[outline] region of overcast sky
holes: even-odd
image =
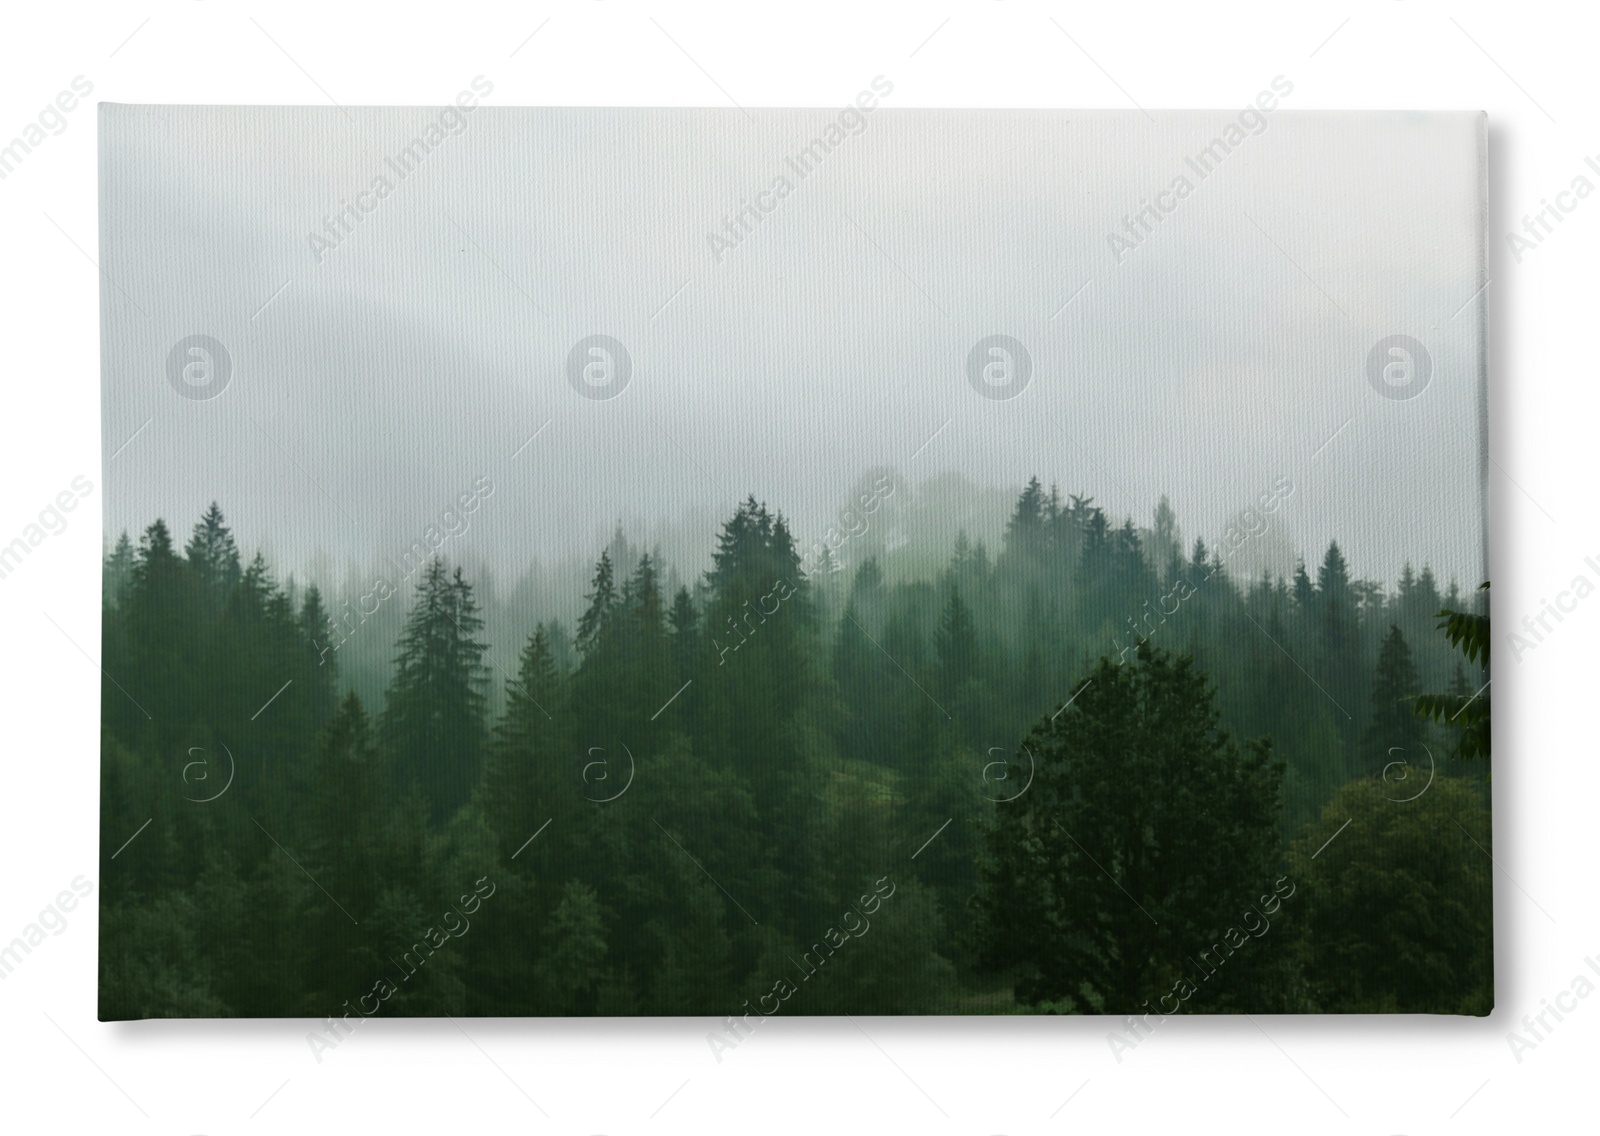
[[[1287,476],[1296,488],[1276,523],[1310,559],[1337,537],[1358,575],[1392,582],[1407,558],[1472,587],[1485,571],[1480,447],[1483,121],[1475,114],[1273,112],[1202,180],[1188,163],[1240,113],[894,110],[892,93],[802,179],[788,163],[839,119],[838,110],[529,110],[494,108],[491,94],[402,179],[388,162],[441,118],[441,109],[103,107],[102,116],[105,504],[109,536],[164,515],[183,534],[215,497],[248,551],[265,544],[289,571],[324,549],[337,560],[397,555],[481,476],[494,483],[459,551],[512,576],[531,558],[593,557],[613,526],[710,525],[748,492],[787,512],[804,541],[821,534],[864,469],[893,466],[908,486],[948,473],[1013,493],[1032,473],[1147,525],[1159,496],[1169,495],[1186,537],[1216,538],[1229,516]],[[1016,337],[1032,357],[1029,387],[1008,401],[981,397],[967,378],[968,351],[992,333]],[[568,352],[590,334],[615,336],[632,356],[629,386],[614,399],[583,398],[568,380]],[[1395,333],[1416,337],[1432,357],[1431,381],[1414,399],[1383,398],[1368,379],[1368,351]],[[168,375],[171,348],[194,333],[215,337],[231,355],[231,379],[214,399],[181,398]],[[1181,175],[1194,187],[1138,246],[1117,255],[1107,237]],[[782,175],[793,185],[739,245],[715,256],[707,235]],[[382,174],[393,189],[320,259],[307,238]]]

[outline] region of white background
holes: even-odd
[[[710,1020],[462,1021],[374,1020],[317,1064],[304,1041],[309,1021],[97,1023],[94,899],[0,983],[0,1112],[16,1130],[196,1132],[394,1130],[606,1132],[895,1130],[983,1133],[1155,1128],[1413,1133],[1541,1128],[1554,1116],[1590,1117],[1600,998],[1589,999],[1518,1063],[1506,1034],[1600,956],[1600,921],[1591,904],[1595,789],[1592,669],[1600,601],[1591,597],[1518,661],[1507,635],[1581,573],[1600,581],[1600,536],[1593,521],[1595,255],[1600,249],[1600,199],[1584,200],[1538,248],[1514,260],[1505,233],[1570,184],[1600,147],[1594,20],[1588,6],[1388,3],[1315,5],[912,4],[470,4],[348,7],[287,1],[253,9],[192,0],[164,5],[9,4],[0,33],[0,141],[14,137],[79,74],[95,84],[90,102],[443,105],[476,73],[493,78],[492,105],[842,106],[876,73],[893,75],[897,107],[1241,107],[1276,74],[1294,80],[1294,108],[1484,108],[1490,116],[1491,506],[1495,591],[1497,1011],[1482,1019],[1175,1018],[1119,1064],[1105,1042],[1110,1021],[1090,1019],[774,1019],[718,1065],[704,1040]],[[0,538],[9,541],[80,473],[96,486],[83,507],[0,585],[6,778],[0,797],[0,940],[9,941],[79,875],[96,878],[100,442],[95,109],[86,104],[0,183],[0,305],[6,396],[0,476]]]

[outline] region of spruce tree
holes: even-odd
[[[1159,501],[1155,512],[1152,539],[1151,562],[1158,567],[1169,562],[1173,554],[1181,550],[1182,540],[1174,512],[1167,496],[1163,494]]]
[[[1296,566],[1293,578],[1293,595],[1297,609],[1308,616],[1311,611],[1315,601],[1315,589],[1308,574],[1304,560],[1299,560]]]
[[[702,662],[703,646],[699,630],[699,615],[687,587],[680,587],[675,594],[668,616],[670,631],[673,683],[675,690],[695,677]],[[692,691],[685,691],[679,698],[686,701],[682,707],[675,707],[678,722],[687,722],[691,720]]]
[[[771,867],[795,894],[795,919],[818,914],[826,879],[819,827],[823,820],[816,752],[804,742],[800,715],[819,678],[813,671],[819,648],[808,583],[798,570],[799,559],[786,522],[750,497],[724,525],[706,582],[705,637],[711,642],[703,679],[695,687],[703,729],[699,747],[714,766],[746,778],[770,840],[765,850]]]
[[[1046,516],[1046,497],[1038,478],[1032,476],[1017,502],[1005,531],[1005,552],[1015,555],[1034,556],[1043,550]]]
[[[871,760],[878,748],[877,713],[881,708],[882,686],[878,653],[869,640],[861,623],[862,615],[853,601],[847,603],[836,630],[831,654],[830,671],[841,698],[843,713],[838,717],[835,735],[841,753],[858,760]]]
[[[976,674],[978,649],[976,629],[970,611],[962,599],[959,590],[951,588],[934,641],[939,669],[939,687],[942,701],[953,702],[962,683]]]
[[[177,555],[165,521],[157,520],[146,529],[132,570],[126,617],[130,656],[125,673],[113,676],[118,684],[102,684],[106,718],[124,738],[137,738],[147,727],[154,730],[165,746],[192,746],[190,725],[205,711],[197,695],[199,674],[203,661],[203,623],[199,610],[200,590],[187,562]]]
[[[298,631],[302,644],[302,678],[310,692],[305,701],[314,727],[319,729],[331,716],[337,704],[337,686],[338,668],[332,641],[332,627],[318,587],[314,584],[307,588],[298,619]]]
[[[615,584],[613,564],[608,551],[603,551],[596,565],[590,591],[587,596],[589,604],[578,624],[576,644],[580,653],[586,654],[597,646],[605,626],[606,622],[618,603],[618,596]]]
[[[125,530],[119,536],[113,550],[106,558],[103,575],[103,603],[113,608],[120,608],[125,604],[127,590],[131,583],[135,557],[133,547]]]
[[[573,832],[572,813],[578,808],[583,763],[565,742],[566,678],[557,666],[548,628],[541,623],[521,651],[517,675],[506,682],[504,711],[493,732],[481,794],[484,813],[504,855],[509,859],[547,820],[554,822],[560,813],[561,827],[570,839]],[[548,864],[552,844],[525,852],[516,860],[519,871],[536,874],[539,867]]]
[[[480,775],[487,730],[484,719],[487,670],[483,662],[487,646],[476,638],[483,626],[472,591],[458,567],[451,576],[436,557],[425,570],[401,638],[381,724],[382,741],[392,757],[401,791],[416,789],[427,803],[429,817],[436,825],[466,802]]]
[[[1336,720],[1351,767],[1360,764],[1358,743],[1361,733],[1362,675],[1367,672],[1363,655],[1359,608],[1346,561],[1337,542],[1329,544],[1317,573],[1312,624],[1311,672],[1336,710]]]
[[[1422,747],[1426,736],[1426,722],[1414,713],[1413,701],[1419,692],[1419,682],[1411,651],[1399,626],[1392,624],[1381,646],[1370,689],[1370,709],[1368,723],[1362,735],[1359,774],[1383,773],[1392,763],[1405,763],[1412,771],[1429,769],[1431,765]]]
[[[392,854],[392,828],[400,814],[383,788],[391,781],[391,772],[383,767],[370,718],[356,693],[348,692],[320,732],[310,758],[300,837],[296,842],[321,883],[349,915],[345,916],[336,908],[326,912],[326,926],[342,932],[350,930],[350,917],[359,921],[375,906],[378,895],[399,869]],[[348,981],[360,983],[366,976],[354,975]]]
[[[869,557],[861,563],[852,581],[849,599],[854,605],[875,605],[881,601],[884,583],[881,567],[876,557]]]
[[[194,529],[184,552],[189,564],[215,606],[219,611],[241,576],[240,558],[236,544],[217,503],[213,501]]]
[[[676,688],[672,683],[672,648],[654,557],[647,553],[639,557],[634,571],[624,586],[620,604],[622,615],[622,639],[618,645],[620,670],[618,692],[622,700],[618,720],[640,745],[652,750],[665,723],[657,716]]]

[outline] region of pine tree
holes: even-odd
[[[337,663],[333,650],[331,624],[322,600],[320,589],[314,584],[307,588],[300,612],[298,631],[303,644],[303,680],[311,692],[307,702],[314,728],[320,728],[332,714],[337,704]]]
[[[986,588],[990,585],[992,570],[991,562],[985,542],[979,540],[974,547],[971,563],[970,577],[975,587]]]
[[[240,557],[232,534],[225,524],[223,514],[214,500],[198,523],[184,552],[190,566],[219,611],[241,576]]]
[[[1309,577],[1304,560],[1299,560],[1296,566],[1293,578],[1293,596],[1297,609],[1305,614],[1309,614],[1315,601],[1315,589]]]
[[[873,747],[873,740],[859,719],[860,713],[871,709],[876,703],[878,670],[875,651],[861,624],[861,615],[852,601],[847,604],[839,622],[834,639],[830,665],[831,674],[844,700],[847,712],[838,732],[840,748],[853,756],[865,758]]]
[[[876,557],[867,557],[857,570],[851,586],[849,601],[856,604],[877,604],[881,599],[884,585],[881,567]]]
[[[764,506],[758,505],[752,494],[736,509],[735,513],[724,525],[718,537],[717,547],[713,554],[713,567],[706,575],[705,583],[710,590],[717,591],[726,588],[742,566],[754,559],[764,543],[763,530],[770,532],[770,517]]]
[[[951,703],[963,681],[974,676],[977,669],[977,633],[970,611],[963,601],[959,590],[951,588],[941,621],[934,639],[939,668],[939,686],[942,702]]]
[[[278,585],[263,555],[257,553],[230,592],[211,643],[210,663],[203,681],[217,738],[252,755],[240,777],[240,786],[256,804],[275,810],[290,809],[292,797],[303,791],[310,757],[308,744],[333,708],[334,687],[325,667],[316,668],[305,632],[285,592]]]
[[[1084,572],[1092,580],[1098,582],[1103,579],[1110,560],[1111,544],[1109,523],[1103,511],[1097,507],[1086,507],[1078,530],[1081,541],[1080,563]]]
[[[1381,646],[1371,685],[1369,722],[1362,736],[1359,774],[1382,773],[1391,763],[1402,762],[1415,770],[1431,767],[1423,749],[1427,724],[1413,712],[1413,700],[1419,692],[1419,682],[1411,651],[1399,626],[1392,624]]]
[[[546,625],[540,623],[521,652],[517,679],[507,681],[505,713],[495,732],[503,741],[520,743],[536,737],[550,729],[561,706],[563,677],[555,661],[552,642]]]
[[[1329,545],[1318,571],[1317,590],[1325,605],[1335,603],[1348,606],[1350,599],[1350,578],[1347,563],[1337,542],[1333,541]]]
[[[1005,552],[1015,555],[1036,555],[1043,550],[1044,527],[1046,519],[1046,497],[1037,476],[1030,478],[1017,503],[1005,531]]]
[[[816,661],[820,652],[808,582],[798,571],[799,560],[786,521],[749,497],[724,525],[710,572],[706,575],[705,636],[711,643],[703,678],[694,688],[702,731],[698,748],[715,768],[744,776],[768,832],[767,863],[793,891],[795,920],[816,914],[825,885],[824,853],[819,843],[823,809],[816,787],[822,777],[813,748],[803,743],[799,716],[817,687]]]
[[[1189,575],[1189,565],[1180,548],[1174,551],[1167,564],[1164,582],[1169,588],[1174,588]]]
[[[1359,612],[1346,561],[1336,541],[1330,543],[1318,571],[1316,587],[1317,637],[1313,668],[1318,680],[1339,711],[1337,721],[1348,753],[1357,753],[1360,722],[1356,716],[1362,696],[1361,676],[1365,671],[1361,638]]]
[[[671,634],[674,682],[680,685],[693,678],[700,660],[702,648],[698,627],[698,614],[687,587],[680,587],[676,592],[668,617]]]
[[[106,605],[119,609],[125,604],[127,591],[131,584],[135,558],[134,551],[126,531],[122,531],[113,550],[106,559],[103,574],[103,600]]]
[[[349,691],[320,732],[309,762],[302,839],[298,842],[317,869],[317,878],[357,920],[373,907],[385,881],[394,877],[401,866],[393,862],[390,828],[398,817],[390,795],[374,790],[391,782],[393,772],[383,767],[371,720],[357,694]],[[337,910],[329,912],[329,926],[349,925]]]
[[[622,600],[624,608],[637,627],[659,632],[664,629],[664,614],[661,602],[661,595],[655,563],[651,555],[647,553],[639,558],[635,570],[624,586]]]
[[[608,551],[603,551],[596,567],[590,591],[587,595],[590,604],[579,621],[577,633],[577,646],[580,653],[586,653],[594,649],[601,637],[608,619],[618,604],[618,597],[615,585],[613,564]]]
[[[381,726],[382,741],[392,757],[401,790],[419,790],[428,805],[430,819],[437,824],[466,802],[480,775],[487,729],[484,721],[486,670],[483,662],[486,646],[476,638],[483,625],[471,590],[458,567],[451,576],[437,557],[427,566],[398,646],[394,677],[388,691]]]
[[[717,659],[709,668],[704,698],[716,700],[722,707],[707,717],[723,723],[710,747],[713,753],[732,758],[733,752],[742,751],[747,759],[764,746],[763,739],[795,713],[810,682],[811,647],[815,629],[808,584],[798,571],[799,559],[785,521],[750,497],[725,524],[706,582],[705,634]],[[867,576],[880,576],[874,560],[858,571],[857,588]]]
[[[628,541],[619,522],[615,527],[612,540],[605,550],[614,571],[620,576],[624,577],[630,574],[636,565],[639,555],[637,548]]]
[[[972,554],[972,548],[966,529],[962,528],[958,532],[953,548],[949,570],[952,576],[958,581],[970,570]]]
[[[1438,611],[1443,601],[1438,590],[1436,578],[1430,566],[1426,565],[1417,579],[1416,600],[1423,612],[1430,616]]]
[[[1182,537],[1176,521],[1176,517],[1167,496],[1163,494],[1159,501],[1154,515],[1153,544],[1151,551],[1151,563],[1158,567],[1169,562],[1174,553],[1179,552],[1182,546]]]
[[[622,637],[619,643],[620,691],[625,692],[626,705],[620,709],[619,720],[639,743],[653,748],[658,733],[665,724],[656,716],[675,688],[672,684],[672,648],[654,558],[647,553],[640,556],[634,571],[624,586],[620,603],[623,616]]]
[[[203,640],[198,608],[199,587],[187,563],[176,554],[165,521],[157,520],[142,535],[129,586],[126,622],[130,657],[120,683],[129,693],[127,697],[111,683],[102,687],[107,720],[123,738],[136,738],[148,724],[166,745],[188,747],[189,724],[205,709],[196,695]]]
[[[506,705],[490,744],[481,796],[485,815],[507,859],[543,824],[562,812],[563,828],[572,835],[571,817],[578,805],[582,763],[573,760],[565,741],[566,679],[557,666],[548,628],[541,623],[522,649],[516,678],[506,680]],[[517,862],[518,869],[535,875],[540,866],[549,864],[548,846],[525,853]]]

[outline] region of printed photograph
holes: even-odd
[[[515,109],[480,74],[437,107],[100,106],[103,534],[99,1018],[306,1017],[318,1061],[373,1016],[701,1016],[710,1053],[723,1063],[774,1015],[1106,1015],[1114,1053],[1140,1045],[1172,1014],[1488,1014],[1494,1005],[1486,444],[1485,118],[1474,112],[1302,112],[1291,80],[1265,75],[1247,104],[1213,111],[930,110],[903,106],[892,75],[864,76],[848,103],[812,109]],[[37,544],[27,533],[0,556],[9,571]]]

